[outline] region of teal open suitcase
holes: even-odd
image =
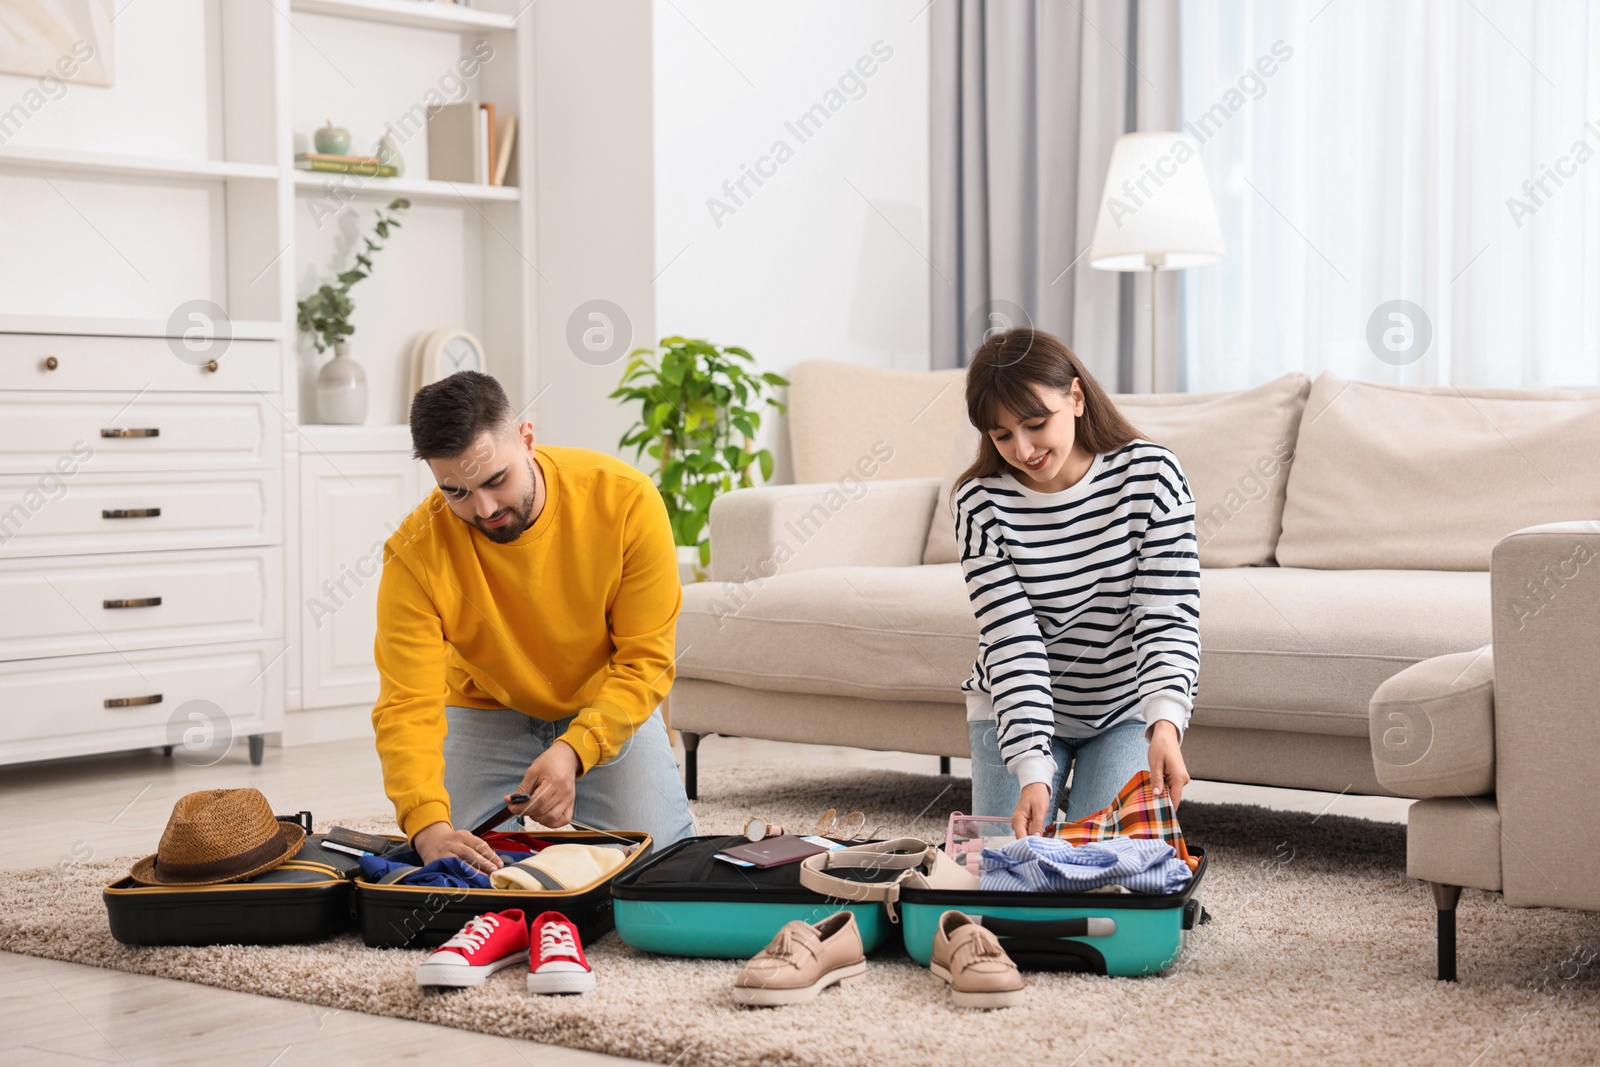
[[[881,903],[844,904],[801,887],[797,863],[765,869],[741,868],[713,858],[716,852],[746,842],[741,836],[713,836],[684,839],[617,877],[611,884],[615,929],[624,942],[643,951],[674,956],[744,960],[762,951],[785,923],[795,919],[813,923],[845,907],[855,913],[865,951],[871,952],[893,937],[895,929]],[[895,872],[884,871],[885,880]]]
[[[1114,977],[1161,973],[1174,963],[1192,929],[1210,919],[1199,899],[1207,864],[1203,849],[1190,845],[1188,851],[1200,861],[1193,876],[1181,893],[1071,894],[901,888],[896,906],[906,950],[919,964],[929,964],[938,918],[949,909],[977,916],[999,937],[1002,945],[1021,969],[1081,971]],[[1091,919],[1109,920],[1109,930],[1105,922],[1090,924]]]

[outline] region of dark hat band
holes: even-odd
[[[220,878],[241,874],[278,858],[287,848],[287,839],[281,823],[276,826],[275,834],[266,841],[241,853],[200,863],[173,863],[156,856],[153,867],[163,878],[175,881],[189,881]]]

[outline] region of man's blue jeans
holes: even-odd
[[[574,819],[589,826],[607,830],[642,830],[650,834],[657,850],[696,831],[659,709],[644,722],[613,758],[576,778]],[[474,829],[504,805],[504,797],[517,790],[529,765],[569,729],[573,717],[549,722],[512,710],[446,707],[448,731],[444,747],[446,789],[450,797],[453,825],[458,829]]]
[[[1060,807],[1060,794],[1071,768],[1072,780],[1066,806],[1066,820],[1077,821],[1110,805],[1121,788],[1140,770],[1148,769],[1148,743],[1144,736],[1147,723],[1130,719],[1092,738],[1052,739],[1052,752],[1056,765],[1050,793]],[[1011,817],[1020,797],[1020,783],[1006,768],[999,754],[996,724],[993,720],[969,721],[969,738],[972,756],[973,816]]]

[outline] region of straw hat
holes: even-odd
[[[242,880],[265,872],[282,864],[301,850],[306,834],[302,827],[277,821],[265,796],[254,788],[206,790],[185,795],[177,801],[158,845],[158,853],[139,860],[130,871],[131,879],[145,885],[212,885]]]

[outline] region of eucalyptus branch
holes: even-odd
[[[372,256],[382,249],[392,230],[400,228],[398,213],[410,208],[409,200],[397,197],[384,208],[378,208],[371,236],[362,236],[363,247],[356,253],[354,266],[336,275],[336,284],[324,284],[310,295],[297,303],[297,325],[300,330],[311,334],[316,350],[321,354],[344,340],[356,330],[350,319],[355,306],[347,294],[353,285],[370,275],[373,269]]]

